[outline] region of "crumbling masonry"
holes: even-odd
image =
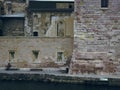
[[[0,67],[5,67],[9,61],[12,65],[12,67],[19,68],[43,68],[54,67],[54,68],[65,67],[69,65],[65,62],[69,61],[73,51],[73,16],[74,4],[73,0],[67,1],[61,0],[63,1],[53,0],[55,1],[47,0],[0,0],[0,51]]]

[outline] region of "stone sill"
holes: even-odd
[[[55,62],[56,64],[61,65],[65,64],[67,62],[61,62],[63,61],[59,62]]]
[[[18,69],[21,71],[30,71],[30,68],[22,68]]]
[[[99,9],[104,10],[108,10],[110,8],[106,7],[102,7]]]
[[[44,71],[40,68],[31,68],[30,71]]]
[[[9,71],[15,71],[20,70],[18,68],[14,67],[10,67],[8,70],[7,68],[4,70]]]

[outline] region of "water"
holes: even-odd
[[[98,86],[86,85],[72,84],[65,84],[51,83],[36,82],[30,81],[32,82],[28,81],[0,81],[0,90],[120,90],[120,87],[117,87],[113,86],[115,87],[105,86]]]

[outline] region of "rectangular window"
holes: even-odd
[[[63,61],[64,57],[64,53],[62,52],[57,52],[57,61],[59,62]]]
[[[33,60],[34,60],[38,59],[39,51],[40,50],[34,50],[32,51],[33,55]]]
[[[101,0],[101,7],[103,8],[107,8],[108,6],[109,1],[107,0]]]
[[[56,9],[69,9],[74,8],[74,3],[56,3]]]
[[[6,2],[7,14],[11,14],[12,12],[12,2],[10,1],[8,1]]]
[[[56,8],[59,9],[63,9],[68,8],[68,3],[56,3]]]
[[[9,59],[12,60],[15,58],[15,51],[13,50],[9,50]]]

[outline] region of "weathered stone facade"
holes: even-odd
[[[120,34],[119,36],[120,30],[120,0],[107,0],[109,1],[105,0],[75,0],[75,11],[74,30],[74,46],[70,72],[72,74],[88,74],[92,73],[97,74],[106,74],[115,73],[119,72],[120,52],[119,53],[120,47]],[[101,2],[103,1],[106,1],[106,4],[102,6],[105,2]]]
[[[2,2],[4,9],[4,13],[0,15],[0,37],[0,63],[0,67],[5,67],[9,61],[11,63],[13,67],[22,68],[36,68],[61,67],[65,66],[64,67],[68,66],[70,60],[72,55],[73,49],[73,16],[74,2],[72,1],[54,1],[54,2],[47,0],[44,3],[44,0],[2,0]],[[46,6],[47,7],[51,7],[51,8],[47,10]],[[43,8],[40,4],[43,3]],[[45,5],[49,4],[49,6]]]
[[[5,13],[3,13],[7,15],[14,14],[25,13],[26,11],[26,2],[25,1],[27,0],[4,0],[4,9]]]
[[[71,13],[65,13],[67,12],[62,13],[56,12],[57,13],[53,12],[40,12],[42,13],[37,12],[33,12],[32,15],[33,19],[32,20],[33,24],[32,29],[33,27],[33,31],[31,32],[35,33],[33,32],[38,32],[38,36],[43,37],[67,37],[65,36],[69,37],[73,37],[73,16],[71,16]]]
[[[30,28],[26,30],[26,36],[33,35],[31,36],[47,37],[73,37],[73,12],[72,14],[74,7],[74,3],[70,1],[65,2],[64,0],[60,1],[48,1],[50,0],[46,1],[42,0],[40,3],[40,1],[36,1],[32,0],[29,2],[28,9],[28,15],[27,13],[28,19],[27,18],[28,22],[27,24],[26,22],[26,28]],[[69,7],[70,6],[72,7]]]
[[[120,18],[120,0],[75,0],[75,5],[72,0],[68,1],[60,0],[61,1],[55,0],[51,1],[43,0],[25,0],[10,0],[0,0],[3,3],[0,3],[0,12],[2,12],[0,16],[0,37],[0,52],[0,66],[3,67],[9,62],[16,67],[28,67],[32,68],[49,67],[59,67],[70,63],[70,70],[70,74],[102,74],[100,75],[107,74],[119,74],[120,70],[119,71],[120,57]],[[72,61],[70,62],[72,55]],[[74,9],[74,14],[72,13]],[[74,20],[74,25],[73,23]]]
[[[25,13],[26,15],[25,11],[26,13],[26,2],[23,0],[4,0],[0,2],[2,3],[1,7],[1,12],[2,12],[0,17],[2,24],[1,30],[1,34],[0,36],[24,36],[24,27],[25,29],[24,25]]]
[[[5,37],[1,37],[0,40],[0,67],[4,67],[8,62],[11,62],[12,66],[21,68],[25,67],[32,68],[49,67],[57,67],[62,66],[67,63],[66,62],[69,57],[71,57],[72,51],[72,47],[73,39],[71,38],[34,38],[18,37],[14,38],[14,37],[9,38]],[[58,61],[57,58],[57,52],[63,52],[64,58],[61,58],[64,60]],[[38,55],[35,54],[38,52]]]

